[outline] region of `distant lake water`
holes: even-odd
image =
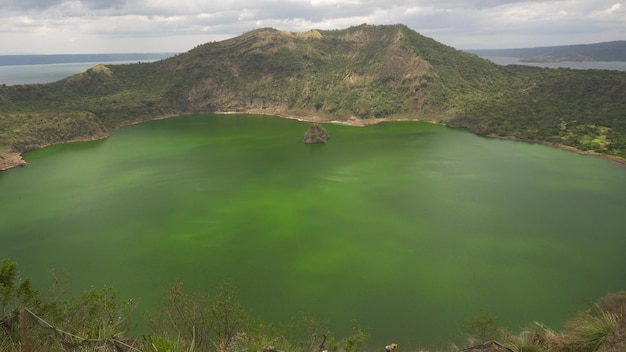
[[[369,344],[377,348],[393,341],[404,349],[439,346],[453,340],[463,346],[461,327],[468,319],[484,313],[496,316],[501,323],[516,332],[536,320],[558,330],[573,313],[586,308],[586,299],[596,299],[608,293],[626,289],[625,266],[626,167],[609,161],[528,143],[478,137],[463,130],[416,122],[395,122],[360,128],[327,123],[331,140],[325,145],[305,145],[301,139],[309,123],[259,115],[196,115],[153,121],[116,130],[108,140],[54,146],[25,154],[30,165],[0,174],[0,257],[9,257],[20,264],[23,274],[38,284],[48,281],[48,269],[53,266],[70,281],[73,293],[109,284],[138,303],[136,322],[141,325],[141,313],[163,304],[166,287],[180,279],[187,290],[213,290],[226,280],[233,284],[247,310],[268,321],[287,321],[307,312],[327,323],[337,337],[349,335],[353,322],[370,332]]]
[[[553,62],[541,63],[519,62],[520,58],[514,57],[488,56],[482,56],[482,57],[500,65],[519,65],[534,66],[548,68],[566,68],[586,70],[587,69],[615,70],[622,71],[626,71],[626,61],[618,61],[606,62],[602,61],[582,62]]]
[[[23,84],[50,83],[84,71],[98,64],[125,64],[141,62],[151,62],[175,55],[170,53],[148,53],[146,54],[95,54],[73,55],[0,55],[0,84],[10,85]]]
[[[98,64],[125,64],[141,62],[151,62],[174,55],[170,53],[163,54],[127,54],[111,54],[69,55],[23,55],[22,62],[14,55],[0,55],[0,84],[8,85],[46,83],[53,82],[86,70]],[[511,57],[502,57],[485,56],[482,57],[500,65],[515,64],[553,68],[566,67],[577,69],[602,69],[626,71],[626,62],[573,62],[551,63],[525,63],[519,62],[519,58]]]

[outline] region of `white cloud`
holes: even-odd
[[[620,3],[616,3],[606,10],[606,13],[610,15],[614,14],[615,13],[620,11],[622,6]]]
[[[0,51],[5,53],[16,52],[90,52],[156,51],[184,51],[204,42],[223,39],[244,33],[250,29],[269,26],[288,31],[303,31],[311,29],[338,29],[363,23],[378,24],[403,23],[421,33],[458,48],[518,47],[596,42],[626,38],[626,14],[623,4],[614,0],[556,0],[547,2],[536,0],[283,0],[236,0],[230,1],[172,0],[6,0],[0,3]]]

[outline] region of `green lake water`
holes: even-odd
[[[370,345],[397,343],[404,348],[440,346],[451,340],[463,343],[461,325],[471,318],[486,312],[516,332],[536,320],[558,330],[573,313],[586,308],[586,301],[626,288],[626,167],[604,160],[533,144],[482,138],[464,131],[423,123],[395,122],[360,128],[327,123],[331,140],[325,145],[308,145],[301,142],[309,123],[266,116],[238,115],[200,115],[155,121],[116,130],[108,140],[53,146],[24,155],[30,165],[0,174],[0,255],[18,262],[24,275],[39,283],[48,283],[50,266],[67,277],[74,292],[110,285],[137,303],[137,313],[162,305],[167,287],[179,279],[187,290],[213,290],[228,280],[236,289],[244,306],[255,315],[272,322],[289,321],[305,312],[327,322],[336,336],[347,336],[355,322],[370,333]],[[141,313],[135,319],[141,325]]]

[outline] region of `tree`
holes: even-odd
[[[17,269],[17,263],[11,262],[8,258],[4,258],[0,270],[0,317],[4,317],[8,315],[15,314],[22,308],[34,308],[39,306],[42,302],[38,291],[32,288],[30,279],[22,279],[20,274]]]
[[[18,333],[19,315],[20,310],[26,308],[33,310],[39,310],[43,305],[39,292],[33,288],[29,279],[22,279],[17,267],[17,263],[11,261],[7,258],[4,258],[0,267],[0,340],[5,338],[8,340],[19,341]]]

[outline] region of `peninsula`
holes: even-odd
[[[283,32],[270,28],[258,29],[228,40],[200,45],[190,51],[156,62],[119,65],[98,65],[82,73],[48,84],[0,86],[0,170],[23,164],[20,154],[52,144],[106,137],[111,129],[148,120],[190,113],[234,112],[271,114],[316,122],[335,121],[358,125],[390,120],[416,120],[466,128],[478,135],[537,142],[623,160],[626,156],[626,73],[613,71],[553,69],[518,66],[499,66],[475,55],[458,50],[421,35],[403,25],[376,26],[363,25],[342,30],[316,30],[300,33]]]

